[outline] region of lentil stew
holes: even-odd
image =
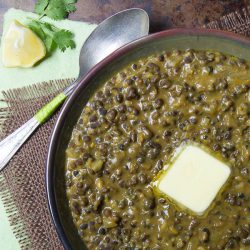
[[[196,249],[200,250],[211,249],[250,249],[250,182],[249,178],[250,162],[250,152],[249,148],[250,134],[250,63],[238,58],[215,51],[196,51],[188,49],[184,51],[174,50],[141,59],[129,65],[106,82],[94,93],[84,108],[81,116],[72,134],[71,140],[66,151],[66,186],[69,205],[73,219],[79,234],[89,249]],[[152,189],[151,182],[159,172],[177,147],[185,141],[192,141],[203,145],[230,163],[232,170],[232,177],[219,198],[214,199],[213,207],[205,217],[199,217],[181,210],[168,200],[155,194]]]

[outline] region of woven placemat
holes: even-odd
[[[45,163],[49,138],[58,115],[58,113],[45,124],[37,130],[10,162],[8,167],[3,171],[3,175],[0,178],[0,190],[4,205],[7,211],[12,228],[15,235],[19,242],[22,249],[33,249],[42,250],[47,249],[51,250],[63,249],[53,226],[50,216],[47,203],[45,189]],[[12,132],[31,117],[41,106],[47,102],[68,84],[68,80],[61,80],[47,83],[41,83],[20,89],[10,90],[3,93],[3,101],[7,104],[7,108],[0,109],[0,126],[2,130],[0,134],[0,139]],[[212,22],[206,25],[207,28],[221,29],[235,32],[241,34],[250,36],[250,7],[241,11],[230,14],[221,18],[220,20]]]
[[[58,115],[58,111],[51,119],[37,130],[30,139],[26,142],[22,148],[13,158],[3,172],[3,176],[0,179],[0,190],[4,205],[6,209],[14,233],[19,242],[22,249],[37,249],[41,250],[46,249],[63,249],[53,226],[49,212],[46,198],[45,183],[45,162],[50,135]],[[59,81],[52,81],[48,83],[42,83],[19,89],[3,92],[4,102],[8,103],[6,108],[0,110],[0,125],[2,128],[1,139],[6,135],[12,132],[34,115],[37,110],[50,100],[66,86],[70,82],[67,80],[61,80]]]

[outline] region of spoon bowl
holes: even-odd
[[[79,77],[85,75],[91,68],[110,54],[117,49],[130,42],[137,39],[142,37],[148,34],[149,30],[149,18],[147,14],[143,9],[133,8],[119,12],[100,23],[97,28],[93,31],[84,44],[81,50],[79,61],[80,67]]]

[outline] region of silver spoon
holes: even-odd
[[[0,171],[4,168],[9,161],[18,150],[34,131],[39,126],[45,122],[57,109],[72,92],[82,77],[84,75],[95,65],[118,48],[130,42],[148,34],[149,28],[149,18],[146,12],[141,9],[134,8],[119,12],[108,18],[98,25],[85,42],[81,50],[79,61],[80,69],[78,78],[61,93],[37,112],[32,118],[19,128],[3,140],[0,143]]]

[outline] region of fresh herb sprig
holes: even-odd
[[[41,39],[44,43],[46,47],[47,53],[49,56],[57,47],[63,52],[68,48],[74,49],[76,45],[73,39],[75,35],[71,31],[63,29],[59,29],[59,28],[47,22],[43,22],[42,19],[45,16],[55,20],[61,20],[66,18],[70,12],[74,12],[76,9],[75,3],[76,5],[77,0],[38,0],[35,6],[35,12],[40,15],[40,19],[31,19],[28,24],[29,28],[35,32]]]
[[[68,15],[70,13],[76,11],[76,7],[75,5],[77,1],[78,0],[38,0],[35,6],[35,12],[40,15],[43,16],[47,16],[51,18],[56,20],[60,20],[65,19]]]
[[[62,29],[60,29],[51,24],[47,22],[43,22],[39,20],[32,19],[29,23],[28,25],[31,30],[32,30],[41,38],[45,45],[48,54],[51,54],[54,50],[54,49],[58,48],[63,52],[68,48],[72,49],[76,47],[76,45],[73,39],[74,36],[72,32],[68,30]]]

